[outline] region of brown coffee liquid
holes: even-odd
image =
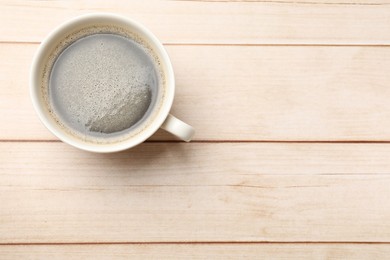
[[[62,122],[73,130],[87,136],[102,137],[110,137],[122,134],[136,127],[148,116],[156,101],[159,82],[158,72],[156,68],[156,63],[146,49],[138,43],[124,36],[108,33],[96,33],[81,38],[69,45],[57,58],[50,73],[48,93],[51,105],[56,115]]]

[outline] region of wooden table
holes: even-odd
[[[348,0],[189,1],[0,1],[0,140],[0,259],[20,259],[119,258],[172,259],[176,258],[225,259],[251,258],[256,259],[390,259],[390,0]],[[177,79],[177,91],[172,113],[196,127],[197,133],[193,143],[182,143],[161,130],[147,142],[131,150],[113,154],[94,154],[78,150],[58,141],[39,121],[29,98],[28,77],[31,60],[41,40],[60,23],[77,15],[96,11],[114,12],[136,19],[147,26],[161,39],[172,59]]]

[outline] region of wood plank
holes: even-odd
[[[54,27],[68,19],[81,14],[93,12],[112,12],[131,17],[143,23],[148,27],[165,43],[186,43],[275,44],[390,44],[389,20],[390,8],[387,1],[340,1],[335,4],[328,4],[324,1],[263,1],[257,2],[169,1],[149,1],[147,5],[139,1],[133,1],[128,5],[124,5],[122,1],[94,1],[93,5],[88,1],[34,1],[3,1],[0,10],[0,21],[3,26],[0,36],[0,41],[36,42],[42,40]]]
[[[390,246],[387,244],[165,244],[161,245],[139,244],[129,244],[125,245],[34,245],[0,246],[0,255],[1,259],[96,259],[170,259],[261,259],[347,259],[351,260],[382,259],[386,259],[390,253]]]
[[[375,47],[283,46],[166,46],[175,68],[177,83],[176,97],[172,111],[175,115],[193,125],[197,131],[195,140],[231,140],[348,141],[363,140],[390,141],[390,87],[388,89],[390,60],[390,47]],[[3,125],[0,135],[0,139],[31,140],[51,140],[56,139],[42,125],[37,118],[30,101],[28,89],[28,70],[37,45],[27,44],[1,44],[0,53],[0,115]],[[171,135],[160,133],[153,138],[156,140],[174,140]]]
[[[214,144],[154,143],[145,144],[126,152],[102,155],[83,152],[61,143],[22,143],[6,142],[0,144],[0,243],[134,242],[253,241],[283,241],[390,242],[390,209],[388,204],[390,179],[390,167],[388,157],[390,146],[377,144],[353,144],[349,145],[327,144]]]

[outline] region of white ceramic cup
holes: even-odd
[[[163,46],[155,36],[142,25],[124,17],[112,14],[102,13],[95,13],[80,16],[66,22],[55,29],[41,44],[33,60],[30,78],[30,91],[34,107],[40,119],[49,130],[62,141],[78,148],[89,151],[102,153],[107,152],[115,152],[131,148],[141,143],[151,136],[161,127],[184,141],[190,141],[194,134],[194,129],[189,125],[169,114],[174,99],[175,85],[174,75],[171,62]],[[65,37],[86,27],[95,26],[99,25],[110,26],[118,26],[127,30],[142,38],[153,50],[158,57],[164,74],[166,83],[164,88],[165,94],[162,98],[161,104],[150,123],[141,131],[135,135],[115,143],[106,143],[102,144],[85,141],[83,139],[70,134],[54,120],[45,103],[42,90],[42,74],[51,51],[63,41]]]

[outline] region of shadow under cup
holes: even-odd
[[[84,150],[99,152],[109,152],[118,151],[130,148],[142,142],[152,135],[163,123],[172,105],[174,94],[174,78],[172,66],[165,50],[157,38],[141,25],[121,16],[106,14],[92,14],[75,18],[60,26],[43,41],[34,59],[31,74],[31,94],[34,106],[41,120],[50,131],[63,141]],[[58,58],[67,48],[77,41],[91,35],[103,34],[118,35],[134,42],[145,49],[154,62],[158,78],[157,89],[153,92],[150,107],[143,117],[137,123],[126,129],[110,134],[81,131],[72,127],[61,117],[60,113],[56,113],[56,105],[50,97],[50,76]],[[95,102],[102,102],[100,99]]]

